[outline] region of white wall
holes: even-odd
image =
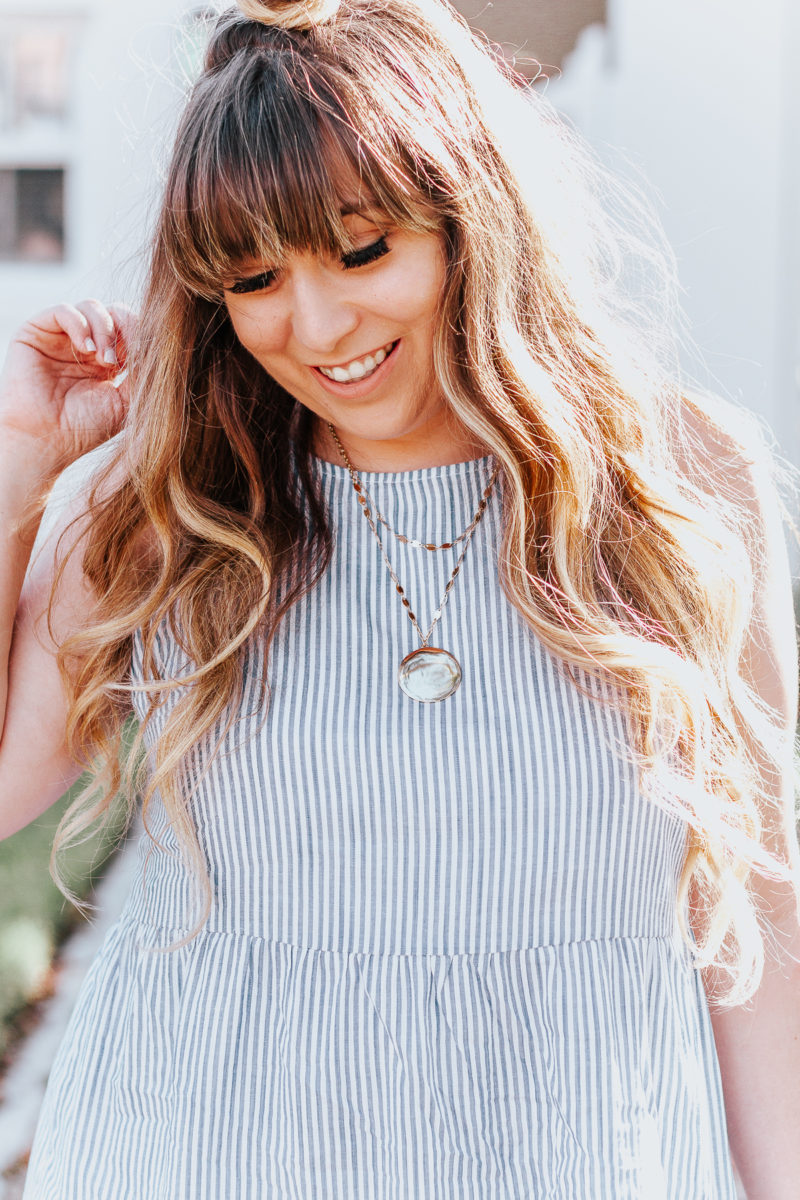
[[[795,0],[765,0],[757,6],[744,0],[610,0],[608,26],[585,31],[560,80],[551,82],[548,97],[573,118],[606,160],[622,165],[611,147],[621,147],[642,170],[661,199],[660,212],[668,237],[676,252],[693,335],[706,360],[710,379],[766,417],[785,455],[800,465],[800,428],[797,399],[800,333],[798,206],[798,136],[800,132],[800,94],[795,67],[800,49],[800,18]]]

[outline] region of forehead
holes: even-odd
[[[181,146],[169,201],[170,248],[176,271],[189,288],[213,297],[233,267],[248,261],[278,263],[294,252],[342,254],[354,249],[356,214],[377,216],[396,227],[432,231],[442,225],[408,172],[399,162],[396,150],[371,145],[351,123],[288,82],[284,74],[276,70],[267,81],[260,77],[249,99],[238,90],[217,105],[211,116],[199,108]]]

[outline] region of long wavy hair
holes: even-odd
[[[460,422],[500,461],[505,481],[500,584],[539,639],[567,665],[616,683],[622,691],[643,794],[688,822],[687,850],[679,885],[677,922],[698,966],[716,966],[727,981],[716,1002],[742,1003],[761,981],[766,929],[752,886],[756,874],[798,886],[797,863],[768,848],[765,829],[784,820],[759,771],[753,744],[777,764],[795,749],[784,723],[747,682],[740,665],[762,565],[748,538],[748,517],[732,486],[709,478],[701,430],[723,446],[733,470],[771,481],[789,478],[755,419],[742,407],[682,382],[674,264],[645,198],[614,181],[540,93],[533,90],[442,0],[328,0],[320,20],[289,20],[284,7],[246,0],[251,17],[232,9],[219,16],[178,130],[153,243],[148,285],[130,361],[131,407],[119,444],[94,480],[82,565],[99,598],[99,612],[60,646],[59,663],[69,695],[68,744],[75,759],[93,770],[93,784],[69,807],[56,833],[50,870],[63,893],[76,902],[61,874],[57,854],[104,814],[118,789],[146,812],[158,792],[199,889],[201,915],[181,946],[197,935],[214,905],[207,865],[192,818],[191,757],[224,718],[227,732],[241,698],[243,656],[250,636],[263,635],[266,657],[281,616],[320,579],[330,559],[331,532],[310,468],[311,416],[239,345],[226,311],[220,284],[245,257],[277,262],[294,249],[341,255],[352,249],[340,213],[345,175],[396,225],[439,235],[446,250],[446,275],[435,334],[435,369],[447,403]],[[192,665],[179,679],[160,678],[155,643],[164,621]],[[147,713],[125,765],[119,765],[120,726],[136,689],[147,695]],[[141,752],[146,726],[177,688],[150,762]],[[132,638],[141,630],[145,683],[129,683]],[[285,448],[292,440],[308,509],[302,502]]]

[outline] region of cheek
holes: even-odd
[[[407,264],[400,270],[382,280],[380,288],[380,306],[386,314],[408,326],[431,325],[439,310],[444,283],[444,269],[427,256],[415,264]]]
[[[414,306],[419,321],[430,325],[432,334],[433,324],[440,309],[446,276],[446,267],[443,249],[437,248],[437,252],[433,254],[428,253],[420,257],[408,290],[409,303]]]
[[[228,310],[231,322],[235,333],[242,345],[255,354],[266,355],[277,352],[282,344],[282,336],[279,323],[275,319],[257,311],[253,308],[235,308],[229,305]]]

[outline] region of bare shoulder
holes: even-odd
[[[718,398],[707,396],[700,397],[690,393],[684,396],[680,412],[679,431],[674,447],[679,467],[692,482],[703,490],[721,494],[730,500],[744,505],[751,513],[761,513],[764,502],[773,499],[772,465],[773,461],[763,429],[754,415]]]
[[[79,543],[85,542],[91,530],[99,508],[121,490],[128,477],[126,461],[118,438],[114,438],[74,463],[59,476],[52,487],[31,555],[29,575],[52,575],[56,558],[66,555],[77,562],[81,557],[78,551]],[[136,563],[152,549],[149,537],[140,534],[131,549],[132,563]],[[67,568],[66,584],[78,582],[75,566]]]
[[[791,569],[786,530],[795,524],[780,495],[778,480],[789,478],[771,450],[755,417],[752,421],[732,407],[727,428],[715,414],[711,420],[695,407],[686,405],[684,424],[691,437],[692,451],[682,463],[702,489],[719,491],[738,508],[741,533],[751,561],[753,576],[752,606],[742,664],[746,677],[777,714],[781,714],[787,729],[794,729],[798,702],[798,674],[797,641]],[[796,482],[789,481],[796,498]]]
[[[127,479],[126,460],[114,438],[69,467],[54,483],[34,544],[20,599],[18,618],[23,624],[29,623],[44,635],[44,644],[53,652],[54,646],[72,631],[91,622],[102,600],[84,570],[85,552],[101,506],[117,494]],[[132,571],[144,570],[154,551],[154,539],[141,529],[134,538],[132,533],[126,546]],[[44,633],[49,610],[54,639]]]
[[[725,500],[737,518],[738,530],[752,565],[754,580],[754,621],[758,623],[768,619],[777,636],[794,644],[794,604],[787,536],[788,529],[797,537],[795,521],[782,493],[786,488],[789,506],[794,509],[798,496],[798,475],[770,446],[767,432],[755,416],[727,403],[704,399],[701,404],[686,400],[682,410],[682,434],[675,448],[678,467],[695,486],[707,495]]]

